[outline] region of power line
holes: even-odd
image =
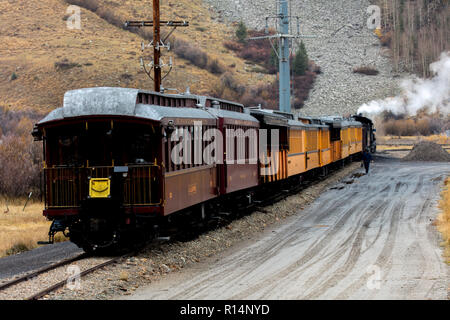
[[[153,27],[153,39],[147,46],[142,42],[141,48],[143,52],[146,47],[153,47],[153,61],[146,65],[141,57],[141,65],[147,74],[154,82],[154,87],[156,92],[161,92],[161,86],[162,80],[168,76],[172,69],[172,59],[170,58],[169,64],[164,64],[161,58],[161,49],[166,48],[170,51],[170,44],[164,44],[177,27],[188,27],[190,22],[184,21],[160,21],[160,0],[153,0],[153,20],[137,21],[125,21],[125,27],[135,27],[139,28],[144,27]],[[161,25],[173,28],[165,38],[161,40]],[[169,66],[169,70],[163,78],[162,76],[162,68],[168,66]],[[153,77],[150,75],[153,69]],[[150,70],[146,69],[150,66]]]

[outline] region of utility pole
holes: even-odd
[[[161,48],[166,48],[170,51],[170,42],[166,46],[165,42],[177,27],[188,27],[190,22],[184,21],[160,21],[160,0],[153,0],[153,21],[125,21],[125,27],[135,27],[139,28],[144,27],[153,27],[153,41],[146,46],[150,47],[153,47],[154,56],[153,60],[149,65],[154,72],[153,78],[151,75],[151,70],[147,71],[146,67],[142,58],[141,59],[141,64],[148,75],[154,82],[154,90],[157,92],[161,92],[161,88],[162,80],[169,74],[172,69],[172,61],[167,65],[171,68],[166,75],[162,78],[162,69],[165,65],[161,59]],[[167,36],[161,41],[161,24],[173,28]],[[142,50],[144,51],[146,45],[142,44]]]
[[[290,40],[287,36],[289,35],[289,23],[288,0],[282,0],[280,4],[279,20],[281,35],[280,33],[279,60],[279,70],[280,74],[279,85],[279,110],[286,112],[291,112],[291,101],[290,78]]]
[[[276,0],[279,8],[276,16],[266,17],[266,33],[270,32],[268,24],[269,19],[279,20],[277,34],[268,36],[249,38],[251,40],[270,39],[268,40],[277,39],[278,41],[278,53],[276,50],[272,42],[271,43],[273,49],[277,55],[279,62],[279,110],[285,112],[291,113],[291,97],[290,74],[290,56],[291,50],[290,45],[291,39],[306,38],[312,38],[315,36],[303,35],[300,34],[300,24],[298,16],[289,16],[289,0]],[[290,18],[295,18],[297,21],[297,35],[290,35]]]
[[[159,0],[153,0],[153,19],[154,23],[153,28],[153,38],[154,43],[159,44],[161,39],[160,34],[160,4]],[[161,53],[158,45],[154,47],[154,77],[155,91],[160,93],[161,87],[161,83],[162,81],[161,76],[160,57]]]

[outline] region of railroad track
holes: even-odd
[[[52,292],[64,287],[70,278],[69,277],[51,286],[46,288],[35,294],[25,299],[27,300],[37,300],[47,295]],[[126,259],[134,254],[128,254],[126,255],[114,258],[105,262],[92,267],[85,270],[79,274],[80,278],[85,276],[98,270],[102,268],[113,264],[118,262],[122,259]]]
[[[247,214],[256,210],[264,210],[264,207],[273,204],[301,191],[323,180],[329,175],[321,177],[316,177],[315,180],[305,182],[293,187],[289,190],[282,190],[271,195],[260,201],[239,208],[238,212],[234,212],[228,219],[222,219],[227,224],[236,219],[241,218]],[[84,253],[73,258],[67,259],[25,275],[0,285],[0,292],[19,284],[33,279],[42,274],[87,258],[92,256]],[[113,258],[82,271],[78,276],[83,277],[100,269],[111,265],[117,263],[122,259],[126,259],[135,255],[140,252],[134,252]],[[26,300],[37,300],[65,286],[71,277],[68,277],[63,280],[56,283],[26,298]],[[148,248],[157,244],[158,241],[154,242],[146,247]]]
[[[0,293],[12,287],[28,281],[30,281],[41,275],[64,266],[69,265],[75,262],[83,260],[92,256],[84,253],[73,258],[67,259],[43,268],[33,272],[27,274],[7,282],[0,285]],[[39,291],[39,292],[25,298],[25,300],[35,300],[39,299],[52,292],[64,287],[70,278],[68,277],[61,281],[60,281],[53,285]],[[136,253],[128,253],[130,254],[123,255],[98,264],[83,271],[78,276],[83,277],[100,269],[118,262],[122,259],[125,259],[135,254]]]
[[[88,255],[84,253],[73,258],[67,259],[51,265],[32,272],[16,278],[0,285],[0,292],[5,290],[13,286],[32,279],[40,275],[55,269],[72,263],[86,258]]]

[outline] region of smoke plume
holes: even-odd
[[[373,115],[386,111],[390,111],[395,114],[399,114],[416,115],[418,111],[425,110],[431,113],[439,112],[444,115],[450,115],[450,51],[441,54],[440,60],[431,64],[430,69],[433,73],[433,77],[429,79],[416,78],[401,81],[402,95],[381,100],[372,101],[361,106],[358,110],[358,114],[363,113]]]

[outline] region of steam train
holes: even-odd
[[[259,192],[287,187],[300,183],[304,178],[327,173],[330,168],[359,156],[366,147],[373,151],[376,145],[372,120],[360,116],[311,118],[259,108],[246,108],[241,104],[211,97],[187,94],[167,94],[133,89],[104,87],[73,90],[65,93],[63,107],[56,109],[34,126],[33,135],[37,141],[43,141],[44,163],[43,193],[45,197],[45,209],[43,213],[52,223],[49,233],[51,243],[57,232],[64,232],[73,242],[86,251],[91,251],[118,246],[125,246],[154,237],[162,225],[176,219],[187,225],[194,220],[203,220],[223,206],[232,206],[240,202],[251,203]],[[261,137],[252,133],[267,131],[266,144],[261,144]],[[173,154],[180,156],[184,161],[175,160]],[[198,155],[211,154],[209,159]],[[271,136],[274,131],[278,134],[276,139]],[[175,135],[179,140],[171,139]]]

